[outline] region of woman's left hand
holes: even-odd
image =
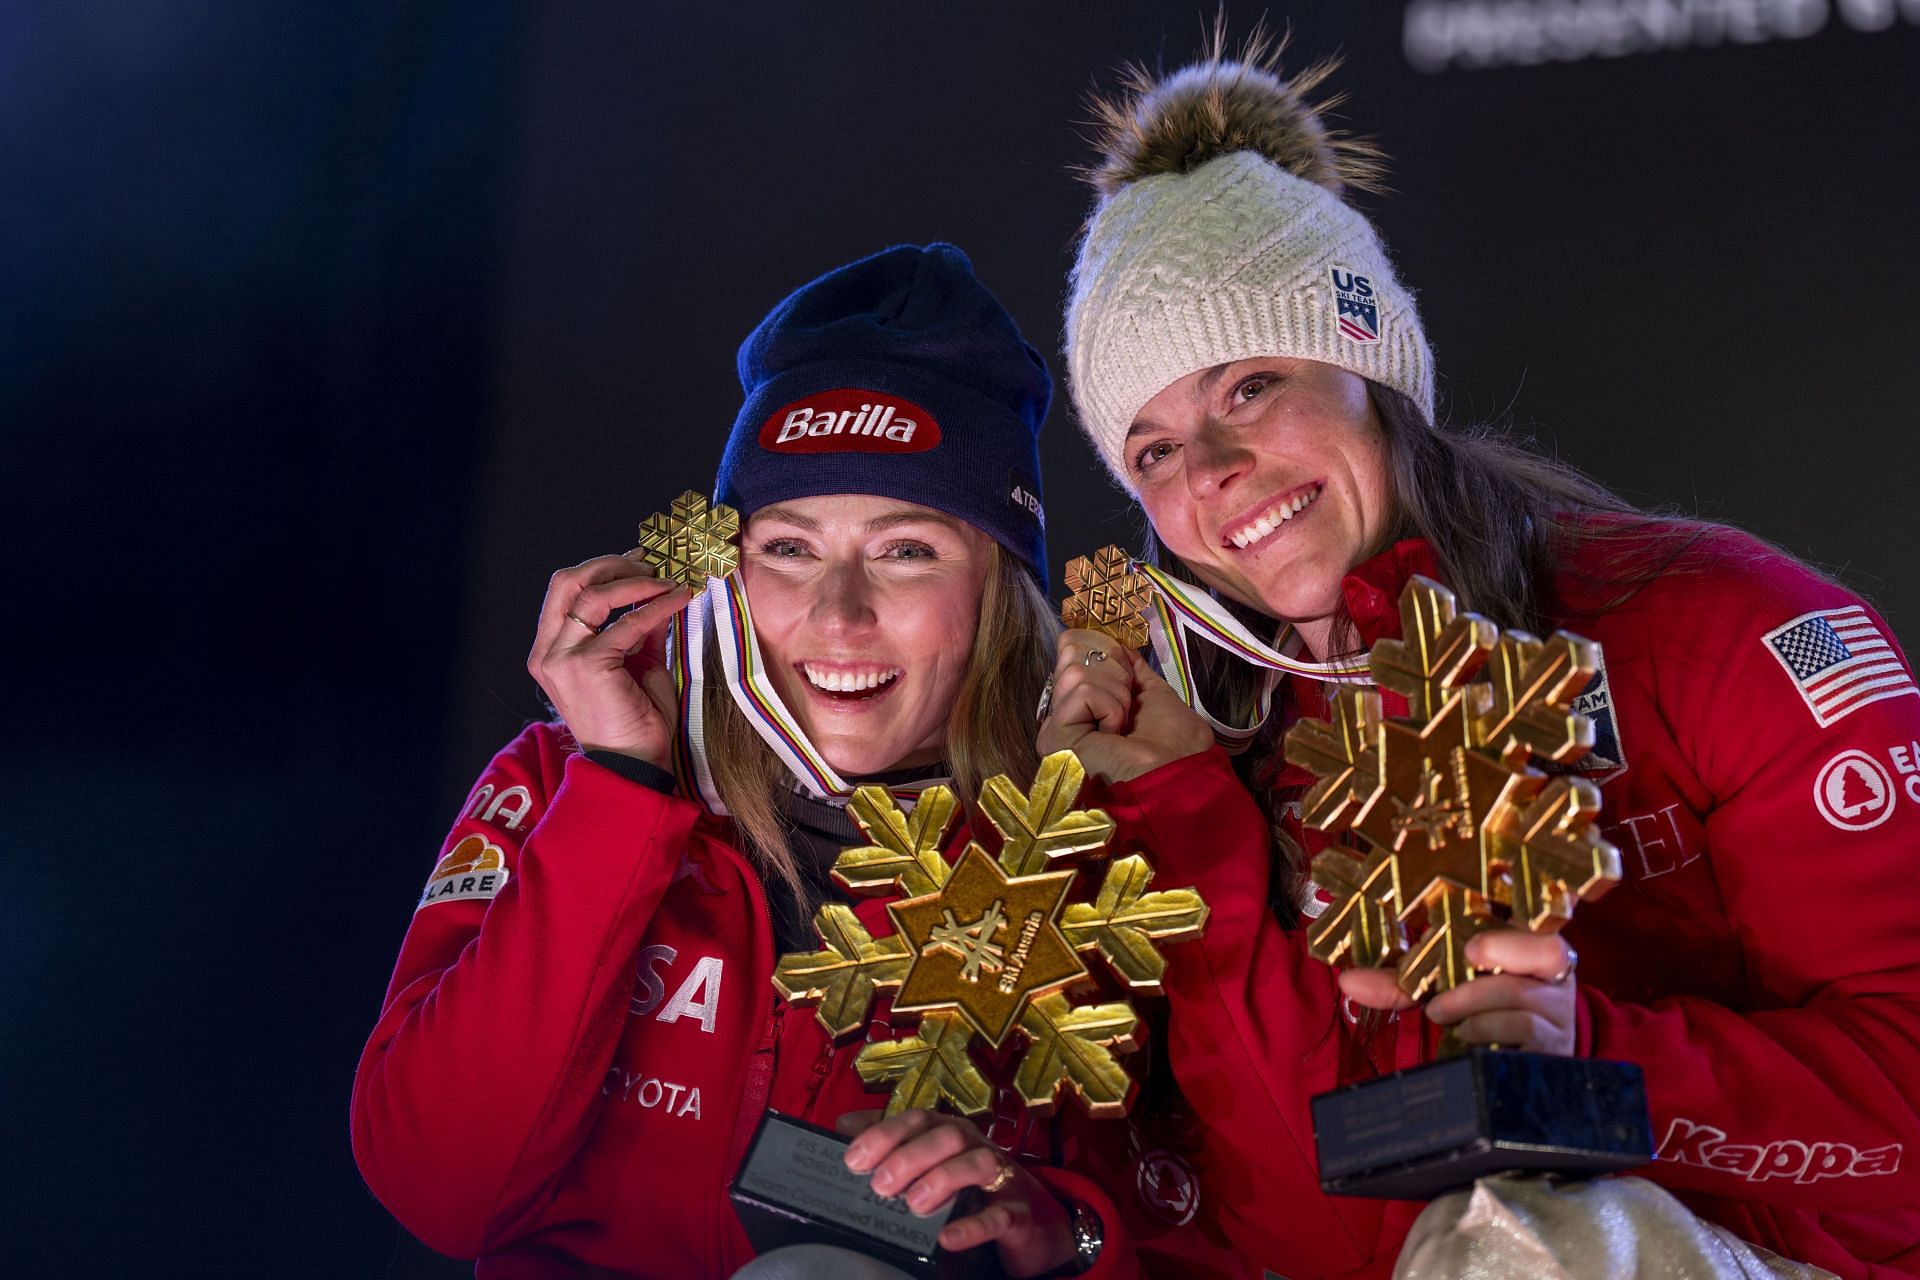
[[[1011,1277],[1031,1277],[1060,1268],[1073,1260],[1075,1251],[1070,1212],[1036,1177],[991,1143],[966,1119],[924,1109],[912,1109],[884,1119],[880,1111],[849,1112],[838,1124],[843,1133],[858,1134],[846,1153],[847,1167],[856,1172],[872,1171],[871,1186],[877,1194],[904,1198],[911,1210],[924,1215],[937,1209],[966,1187],[1000,1184],[987,1195],[985,1209],[946,1224],[937,1239],[941,1247],[954,1252],[995,1241],[1001,1265]]]
[[[1574,1056],[1577,1045],[1575,952],[1558,934],[1534,934],[1513,926],[1484,931],[1467,942],[1466,956],[1480,976],[1432,999],[1425,1008],[1426,1016],[1441,1026],[1453,1027],[1468,1044],[1491,1044],[1563,1056]],[[1359,1006],[1385,1010],[1410,1008],[1413,1002],[1400,991],[1392,969],[1352,968],[1339,973],[1341,992]]]

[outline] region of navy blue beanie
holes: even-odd
[[[1045,590],[1048,582],[1037,436],[1050,404],[1052,383],[1041,355],[1022,338],[1012,317],[978,281],[965,254],[949,244],[898,246],[835,270],[801,287],[773,309],[740,347],[737,366],[745,397],[716,476],[715,498],[746,515],[786,499],[841,493],[878,494],[930,507],[972,524],[1020,558]]]

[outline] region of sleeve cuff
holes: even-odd
[[[596,750],[584,751],[585,758],[625,779],[667,795],[674,795],[678,783],[671,772],[640,758],[608,750]]]
[[[1085,1272],[1073,1273],[1091,1280],[1118,1280],[1122,1277],[1135,1277],[1141,1274],[1133,1252],[1133,1246],[1114,1202],[1096,1182],[1078,1173],[1056,1166],[1031,1166],[1025,1166],[1062,1202],[1077,1201],[1087,1207],[1101,1219],[1102,1241],[1100,1252],[1093,1265]]]

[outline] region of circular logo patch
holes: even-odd
[[[1144,1206],[1155,1216],[1171,1225],[1181,1226],[1191,1221],[1197,1211],[1199,1202],[1199,1182],[1193,1167],[1179,1155],[1157,1149],[1143,1155],[1137,1161],[1137,1191]]]
[[[1853,749],[1836,754],[1821,770],[1814,785],[1814,797],[1820,813],[1831,825],[1843,830],[1861,831],[1877,827],[1891,815],[1896,796],[1892,778],[1885,767],[1864,751]]]

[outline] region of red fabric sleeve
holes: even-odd
[[[498,754],[481,781],[495,799],[524,787],[514,826],[470,812],[454,825],[442,855],[476,836],[503,854],[509,876],[492,901],[451,899],[420,906],[407,933],[381,1015],[361,1058],[353,1090],[352,1138],[361,1173],[382,1203],[423,1242],[450,1255],[471,1258],[498,1248],[549,1190],[588,1133],[601,1081],[617,1048],[632,991],[632,954],[690,842],[697,807],[626,780],[560,747],[554,727],[536,724]]]
[[[1333,969],[1308,955],[1304,933],[1283,931],[1268,907],[1269,839],[1266,820],[1217,746],[1110,789],[1103,803],[1118,825],[1114,848],[1144,847],[1155,870],[1155,888],[1198,887],[1211,912],[1202,940],[1168,948],[1169,1049],[1178,1085],[1201,1124],[1207,1195],[1224,1232],[1252,1261],[1296,1277],[1341,1274],[1374,1262],[1383,1214],[1382,1202],[1327,1198],[1320,1189],[1308,1099],[1339,1084],[1338,994]]]
[[[1823,727],[1766,636],[1806,615],[1858,605],[1857,599],[1790,560],[1749,554],[1702,575],[1676,576],[1642,606],[1661,635],[1655,666],[1656,696],[1682,754],[1710,799],[1703,810],[1712,871],[1743,954],[1747,989],[1746,1012],[1685,996],[1634,1006],[1581,990],[1583,1051],[1644,1065],[1660,1160],[1646,1175],[1669,1186],[1787,1207],[1858,1214],[1920,1201],[1915,1083],[1920,1081],[1920,895],[1913,875],[1920,842],[1920,696],[1895,696],[1861,706]],[[1824,815],[1815,788],[1832,763],[1850,751],[1866,763],[1840,785],[1858,788],[1857,830]],[[1878,809],[1870,803],[1878,786],[1889,790]]]

